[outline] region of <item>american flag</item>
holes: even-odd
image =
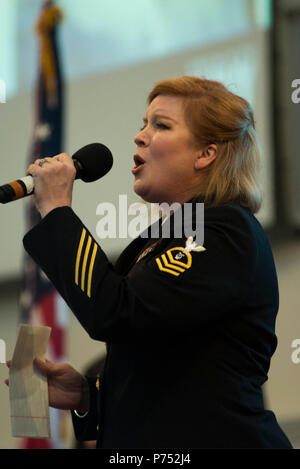
[[[57,31],[62,18],[61,10],[51,0],[43,1],[41,13],[35,25],[35,31],[38,37],[39,53],[39,66],[35,100],[35,118],[32,142],[28,166],[38,158],[49,157],[61,153],[63,142],[63,83],[57,43]],[[58,293],[45,275],[29,256],[25,253],[24,262],[23,286],[21,297],[21,322],[36,325],[50,326],[52,330],[49,345],[48,359],[58,362],[65,361],[66,350],[67,307]],[[51,439],[39,439],[25,438],[21,440],[21,449],[42,449],[61,448],[65,447],[64,436],[64,428],[68,413],[54,409],[50,409],[51,433]],[[40,216],[34,206],[31,196],[27,201],[26,212],[27,231],[39,222]]]

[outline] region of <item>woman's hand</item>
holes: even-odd
[[[71,157],[67,153],[63,153],[50,158],[38,159],[28,167],[26,174],[31,175],[34,179],[34,194],[35,204],[42,217],[46,216],[50,211],[57,207],[64,206],[71,206],[72,202],[72,195],[73,185],[76,174],[76,170]]]
[[[36,358],[34,360],[34,364],[37,370],[43,375],[47,376],[48,382],[49,404],[52,407],[68,410],[76,410],[81,413],[86,413],[89,409],[89,392],[87,380],[69,364],[59,364],[46,360],[45,362]],[[8,360],[7,365],[10,369],[11,361]],[[5,380],[5,384],[9,385],[9,381]]]

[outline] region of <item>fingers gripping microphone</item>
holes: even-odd
[[[72,157],[76,171],[76,175],[75,179],[80,179],[86,182],[92,182],[98,180],[110,171],[113,163],[113,158],[111,152],[105,145],[98,143],[93,143],[85,146],[78,150]],[[20,179],[16,180],[4,185],[0,186],[0,203],[7,203],[27,196],[33,194],[34,190],[34,181],[33,177],[29,175]]]

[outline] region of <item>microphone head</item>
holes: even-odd
[[[76,152],[72,157],[76,161],[80,163],[80,168],[78,176],[81,179],[85,182],[91,182],[95,181],[99,179],[109,172],[113,164],[113,158],[111,153],[109,149],[104,145],[100,143],[92,143],[83,147]]]

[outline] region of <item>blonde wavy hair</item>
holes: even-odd
[[[246,100],[228,90],[222,83],[197,77],[185,76],[179,78],[163,80],[157,83],[148,96],[148,105],[159,95],[170,95],[184,98],[184,113],[186,122],[195,140],[196,145],[203,147],[212,144],[217,144],[217,158],[206,168],[205,187],[200,188],[194,198],[212,206],[228,203],[235,203],[250,209],[252,213],[256,213],[260,208],[262,199],[258,181],[260,166],[260,152],[252,108]]]

